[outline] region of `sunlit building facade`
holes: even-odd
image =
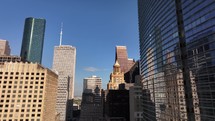
[[[58,76],[50,70],[45,68],[38,64],[29,63],[15,62],[6,62],[2,65],[0,65],[0,97],[1,95],[0,102],[0,121],[55,121],[56,113],[56,109],[57,85],[57,80]]]
[[[74,97],[74,88],[75,74],[76,56],[76,48],[72,46],[66,45],[62,45],[58,46],[55,46],[54,53],[53,67],[52,68],[58,75],[58,85],[57,104],[56,109],[57,107],[57,112],[60,113],[60,121],[71,120],[72,116],[72,109],[73,103],[72,105],[72,100]]]
[[[127,48],[126,46],[116,46],[116,48],[115,61],[117,60],[120,65],[121,71],[125,73],[129,71],[129,70],[135,63],[134,59],[128,58],[127,49]]]
[[[113,67],[113,71],[110,75],[110,79],[108,84],[107,85],[107,89],[110,90],[118,90],[119,88],[119,84],[124,84],[125,82],[124,77],[124,73],[122,72],[119,64],[118,61],[116,61]]]
[[[7,40],[1,40],[0,38],[0,55],[6,55],[6,56],[10,55],[10,50],[11,52],[10,48],[9,43]]]
[[[144,108],[143,115],[143,120],[155,120],[160,121],[164,120],[175,121],[182,121],[186,120],[193,121],[210,121],[215,120],[215,53],[215,8],[214,10],[215,0],[180,0],[166,1],[144,0],[138,0],[140,47],[140,67],[143,85],[143,96],[144,94],[143,103]]]

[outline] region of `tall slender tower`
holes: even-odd
[[[22,43],[21,52],[20,56],[25,60],[32,62],[36,62],[41,64],[42,59],[43,47],[44,40],[45,28],[46,20],[44,19],[39,18],[35,18],[29,17],[31,18],[26,18],[25,23],[23,37]]]
[[[61,45],[62,39],[62,30],[61,28],[60,39],[60,44],[59,46],[55,46],[54,50],[53,69],[55,71],[58,73],[58,85],[57,102],[56,109],[57,107],[57,112],[60,113],[60,121],[63,121],[68,120],[71,118],[72,114],[72,100],[74,97],[74,89],[75,73],[76,55],[76,48],[72,46],[68,45]]]

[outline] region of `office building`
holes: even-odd
[[[56,108],[57,84],[57,80],[58,76],[53,72],[49,69],[45,68],[38,64],[18,62],[6,62],[0,66],[0,97],[1,95],[0,102],[0,120],[3,121],[33,121],[31,120],[38,121],[55,121],[56,113]]]
[[[129,90],[109,90],[109,91],[106,98],[105,107],[105,120],[108,121],[130,121],[130,117],[129,104]]]
[[[0,54],[0,65],[4,65],[4,62],[23,62],[21,57],[17,56],[3,56],[5,55],[1,56]]]
[[[135,63],[134,59],[132,59],[128,58],[127,50],[126,46],[116,46],[115,61],[117,60],[121,67],[120,67],[122,72],[126,73],[128,70],[129,72],[129,70]]]
[[[119,64],[117,60],[116,61],[113,67],[113,71],[110,75],[110,79],[108,84],[107,85],[107,90],[118,90],[119,88],[119,84],[121,84],[125,83],[124,78],[124,72],[122,72]]]
[[[103,80],[99,77],[93,75],[93,76],[86,78],[84,78],[83,85],[83,92],[90,92],[94,93],[94,91],[98,85],[99,89],[101,89],[102,81]]]
[[[62,45],[58,46],[55,46],[54,52],[53,67],[52,69],[58,73],[58,85],[57,104],[57,112],[60,113],[60,121],[71,120],[72,112],[72,106],[73,108],[72,100],[74,97],[74,88],[75,74],[76,56],[76,48],[68,45]]]
[[[101,93],[101,89],[97,86],[96,87],[93,92],[94,93],[90,92],[83,92],[82,97],[81,108],[80,121],[101,121],[103,118],[103,109]]]
[[[131,87],[130,86],[129,93],[129,98],[130,114],[130,121],[141,121],[143,120],[142,116],[143,118],[143,109],[142,102],[143,104],[142,95],[142,86],[140,85],[135,85]]]
[[[11,52],[10,48],[9,43],[7,40],[1,40],[0,38],[0,55],[6,55],[6,56],[10,55],[10,50]]]
[[[24,60],[26,60],[30,62],[39,63],[41,64],[42,60],[43,48],[44,39],[45,31],[46,20],[44,19],[38,18],[34,18],[30,17],[25,19],[25,24],[24,28],[22,44],[20,57],[21,56]]]
[[[138,0],[139,33],[140,41],[140,69],[143,82],[143,120],[155,120],[160,121],[165,120],[180,121],[184,120],[193,121],[210,121],[215,120],[215,70],[215,65],[214,60],[215,56],[214,52],[215,44],[215,0],[180,0],[166,1],[144,0]]]
[[[140,71],[139,65],[139,61],[136,61],[134,65],[124,74],[124,78],[126,83],[135,83],[135,77],[136,75],[140,75],[139,69]]]

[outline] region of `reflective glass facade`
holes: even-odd
[[[143,120],[172,121],[182,121],[186,120],[193,121],[210,121],[215,120],[215,0],[170,0],[166,1],[150,0],[138,0],[139,24],[140,46],[140,64],[143,87],[143,104],[144,108],[143,115]]]
[[[46,22],[45,19],[31,18],[26,18],[25,23],[23,36],[21,52],[20,56],[25,60],[32,62],[42,63],[40,62],[42,61],[43,45],[44,41],[45,27]]]

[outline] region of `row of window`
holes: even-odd
[[[45,75],[45,73],[37,73],[31,72],[33,73],[25,72],[27,73],[21,72],[3,72],[5,73],[1,72],[0,71],[0,75],[4,75],[3,74],[7,75],[11,74],[9,75],[15,75],[13,74],[17,75],[21,75],[19,74],[24,75],[24,74],[27,75],[31,75],[29,74],[34,75]]]

